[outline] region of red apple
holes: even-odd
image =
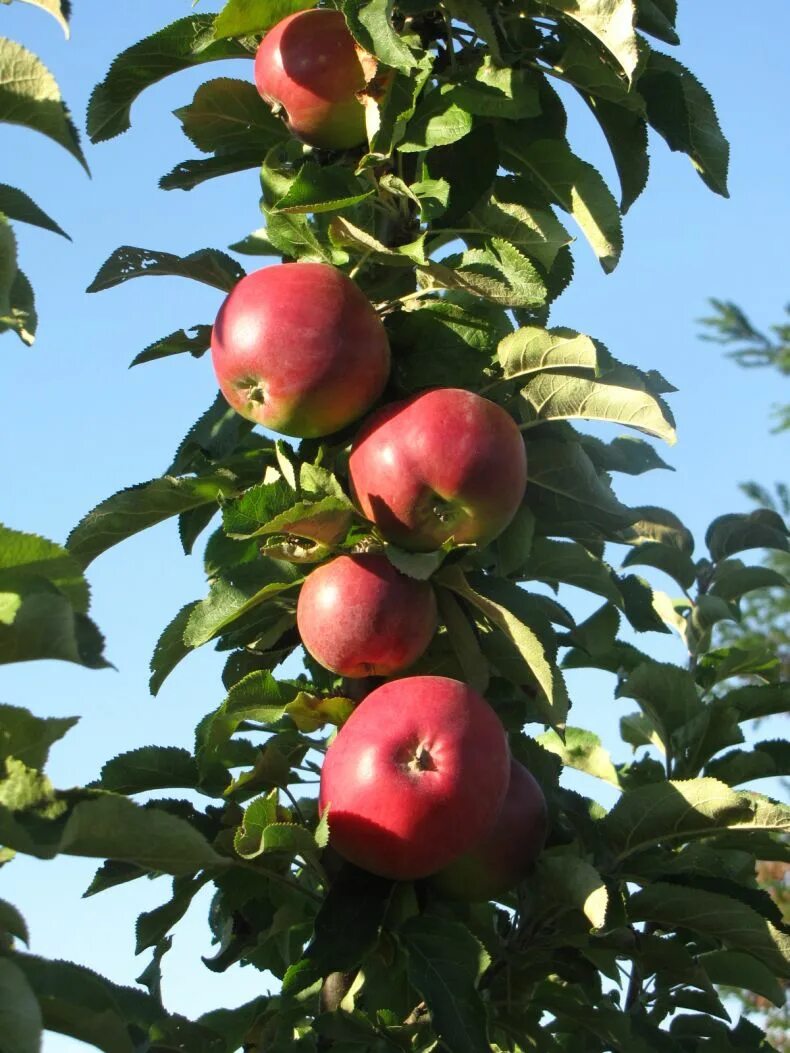
[[[303,142],[322,148],[336,150],[351,148],[363,142],[366,137],[364,106],[356,95],[365,90],[367,79],[363,63],[372,65],[368,73],[375,72],[375,61],[356,44],[340,11],[327,9],[314,9],[295,13],[283,19],[266,34],[257,51],[255,62],[255,79],[259,93],[270,105],[283,107],[289,130]]]
[[[324,667],[345,677],[389,676],[406,668],[419,658],[430,642],[437,628],[437,606],[433,588],[428,582],[415,580],[397,571],[384,555],[369,553],[357,555],[343,555],[316,569],[309,575],[300,592],[297,608],[297,626],[306,650]]]
[[[473,849],[454,861],[434,877],[434,883],[443,893],[454,898],[476,901],[498,898],[527,876],[543,848],[547,832],[547,810],[545,798],[539,785],[530,772],[515,759],[511,759],[510,781],[503,804],[494,824]]]
[[[506,737],[500,719],[482,696],[461,682],[442,677],[422,676],[390,681],[369,694],[354,711],[328,749],[321,776],[319,808],[322,815],[328,809],[330,843],[343,857],[375,874],[399,880],[410,880],[434,874],[473,846],[495,821],[507,788],[510,761]]]
[[[447,388],[432,390],[387,407],[373,415],[354,444],[349,463],[351,485],[361,512],[378,526],[383,536],[404,548],[417,551],[435,550],[452,537],[457,543],[489,542],[507,526],[522,501],[526,484],[526,457],[523,439],[513,419],[503,408],[480,396],[462,389]]]
[[[355,283],[339,270],[321,263],[290,263],[266,267],[243,278],[225,299],[213,327],[211,345],[213,364],[223,394],[232,407],[244,417],[275,431],[299,437],[320,437],[336,431],[360,417],[380,395],[389,375],[390,355],[387,335],[375,310]]]

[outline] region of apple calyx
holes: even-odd
[[[429,748],[425,743],[420,743],[408,750],[403,768],[410,773],[417,774],[428,771],[436,771],[437,767]]]

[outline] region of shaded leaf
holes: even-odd
[[[41,1046],[43,1022],[41,1010],[36,996],[23,972],[13,960],[2,957],[0,961],[0,1032],[5,1046],[14,1053],[39,1053]]]
[[[156,696],[164,681],[177,664],[193,649],[184,642],[184,632],[194,609],[199,605],[200,601],[193,601],[182,608],[161,634],[157,642],[150,664],[151,675],[149,681],[149,688],[152,695]]]
[[[538,861],[534,879],[545,893],[540,899],[554,901],[564,908],[573,907],[583,912],[594,930],[604,927],[609,898],[606,886],[600,874],[591,864],[580,858],[566,854],[553,855],[546,853]]]
[[[179,354],[188,353],[195,358],[199,358],[209,350],[211,333],[211,325],[196,325],[187,330],[183,329],[173,332],[148,346],[132,360],[129,367]]]
[[[750,955],[733,951],[713,951],[700,956],[700,963],[707,973],[713,983],[749,990],[768,999],[781,1008],[786,1001],[783,988],[770,969]]]
[[[282,991],[284,996],[293,996],[311,986],[318,980],[336,971],[347,971],[357,968],[365,955],[375,945],[395,888],[394,882],[370,874],[348,864],[344,864],[340,874],[335,878],[315,919],[314,935],[301,960],[289,967],[283,980]]]
[[[192,648],[201,646],[218,635],[240,617],[279,593],[290,589],[302,580],[304,574],[291,564],[280,560],[261,558],[253,563],[243,564],[224,576],[216,578],[212,583],[208,597],[202,601],[191,611],[184,632],[184,642]]]
[[[674,58],[651,50],[645,69],[638,79],[638,89],[645,101],[649,122],[662,136],[672,150],[686,152],[706,185],[716,193],[728,198],[727,179],[729,159],[729,146],[722,133],[710,95],[693,74]]]
[[[607,273],[615,268],[622,250],[622,227],[617,203],[597,170],[576,156],[564,140],[548,139],[533,141],[524,135],[519,122],[508,122],[496,130],[502,151],[502,163],[512,170],[529,178],[531,184],[551,201],[573,216],[585,235]]]
[[[658,882],[657,881],[629,898],[629,917],[634,921],[650,921],[666,927],[681,926],[715,939],[726,947],[748,953],[775,971],[778,977],[790,976],[790,937],[780,931],[748,906],[730,897],[707,891]]]
[[[103,789],[126,795],[162,788],[195,788],[198,783],[198,770],[194,759],[188,751],[177,747],[149,746],[120,754],[104,764],[97,785]]]
[[[134,278],[147,275],[180,276],[204,283],[228,293],[246,273],[239,264],[226,254],[214,249],[202,249],[181,258],[172,254],[128,246],[122,246],[115,251],[102,266],[86,291],[97,292],[112,288]]]
[[[214,475],[180,478],[167,476],[124,489],[99,504],[72,530],[67,542],[70,552],[85,566],[102,553],[122,540],[167,519],[202,505],[216,502],[220,496],[232,494],[236,487],[229,475],[218,472]]]
[[[723,781],[731,786],[758,779],[766,778],[783,777],[790,775],[790,743],[784,740],[758,742],[749,751],[735,750],[711,761],[705,768],[705,774]]]
[[[58,224],[53,220],[24,192],[14,187],[4,184],[0,184],[0,213],[4,213],[9,219],[30,224],[63,236],[71,240]]]
[[[460,923],[437,916],[424,915],[409,920],[399,929],[398,938],[406,952],[409,979],[424,1000],[431,1014],[432,1026],[440,1042],[455,1053],[488,1053],[490,1046],[488,1041],[485,1008],[477,989],[477,981],[490,962],[489,955],[468,928]]]
[[[127,49],[114,60],[104,80],[94,89],[89,103],[87,117],[87,131],[92,143],[108,140],[126,131],[130,126],[130,112],[132,104],[143,90],[175,72],[210,61],[235,57],[250,58],[252,54],[237,41],[214,41],[214,14],[197,14],[180,19]]]
[[[742,513],[730,514],[718,517],[713,521],[706,532],[705,539],[714,561],[723,559],[741,551],[756,548],[769,548],[785,551],[790,549],[788,542],[789,532],[781,516],[769,509],[758,509],[750,513]]]

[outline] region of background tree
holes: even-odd
[[[25,999],[5,999],[4,1013],[37,1002],[46,1027],[88,1039],[105,1049],[409,1049],[684,1050],[767,1048],[758,1027],[728,1021],[713,985],[734,982],[781,1001],[777,978],[788,975],[788,936],[773,904],[754,884],[754,858],[786,859],[787,810],[762,796],[733,789],[764,771],[766,756],[743,747],[742,723],[788,708],[777,657],[743,647],[711,648],[711,632],[769,572],[733,558],[752,547],[787,549],[787,531],[775,512],[718,517],[707,533],[709,559],[692,559],[693,538],[677,517],[657,507],[628,508],[615,495],[609,473],[640,473],[662,464],[652,445],[634,439],[599,440],[570,422],[592,417],[674,439],[664,376],[620,364],[598,341],[569,330],[545,329],[550,304],[572,276],[568,234],[553,210],[571,214],[608,271],[621,248],[620,215],[644,185],[646,123],[691,156],[707,184],[724,193],[727,151],[708,97],[693,75],[649,44],[645,34],[673,44],[675,4],[618,3],[602,15],[598,4],[413,9],[350,1],[343,10],[359,42],[394,72],[386,94],[373,93],[368,147],[339,155],[310,151],[291,140],[243,80],[208,81],[180,117],[204,158],[179,165],[165,180],[182,187],[262,160],[265,228],[236,248],[268,255],[329,262],[350,272],[384,317],[396,357],[388,399],[440,384],[462,385],[499,402],[522,426],[530,460],[530,485],[513,527],[483,550],[452,546],[416,556],[386,545],[349,503],[345,456],[351,433],[293,446],[253,432],[218,399],[182,442],[166,475],[108,498],[73,531],[68,550],[81,566],[140,529],[175,516],[187,551],[218,513],[223,519],[205,546],[209,594],[177,613],[153,658],[153,691],[188,653],[210,641],[228,653],[221,704],[198,725],[195,752],[153,745],[112,759],[88,789],[55,792],[32,765],[7,758],[0,837],[11,848],[47,859],[59,851],[104,859],[91,893],[149,875],[173,874],[173,898],[138,920],[138,946],[154,953],[142,979],[151,995],[100,983],[85,971],[44,968],[10,942],[6,958],[26,976]],[[443,624],[423,665],[484,687],[510,733],[511,748],[542,782],[553,820],[550,841],[533,877],[498,904],[455,905],[427,886],[383,882],[348,867],[335,872],[309,788],[328,732],[349,711],[344,685],[310,663],[305,673],[288,677],[279,665],[296,650],[294,601],[306,567],[361,544],[379,547],[405,573],[432,581],[442,599]],[[122,54],[92,98],[88,129],[97,141],[126,129],[136,93],[166,72],[223,57],[248,57],[283,9],[230,2],[219,15],[192,15]],[[239,959],[282,978],[280,993],[190,1023],[167,1014],[159,1002],[161,969],[173,926],[208,882],[216,889],[209,921],[219,949],[208,967],[220,971]],[[564,669],[598,668],[617,676],[616,695],[639,706],[622,724],[623,739],[638,750],[634,763],[616,765],[596,735],[568,725]],[[243,274],[237,262],[214,249],[183,257],[125,246],[98,271],[94,291],[145,273],[194,277],[227,292]],[[603,125],[623,183],[620,209],[595,170],[574,154],[565,137],[564,109],[549,82],[569,83]],[[683,636],[690,668],[654,661],[625,634],[666,631],[669,624]],[[611,811],[559,784],[562,765],[591,774],[622,793]],[[157,340],[136,361],[208,349],[204,323]],[[575,617],[540,586],[574,585],[605,602],[590,618]],[[676,603],[631,572],[634,566],[670,573],[682,594]],[[27,1014],[23,1041],[35,1049],[38,1023]],[[603,555],[624,546],[628,552],[617,570]],[[785,743],[769,759],[774,769],[788,766]],[[731,683],[745,673],[757,678],[747,690]]]

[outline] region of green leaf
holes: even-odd
[[[38,323],[33,290],[25,274],[17,268],[16,272],[7,295],[7,310],[5,314],[0,313],[0,333],[10,330],[15,331],[24,344],[30,346],[34,343]],[[9,228],[0,222],[0,241],[3,236],[3,231]],[[0,266],[2,263],[2,250],[0,246]]]
[[[502,306],[523,307],[539,307],[546,303],[548,292],[544,277],[531,261],[512,244],[499,238],[491,238],[485,249],[471,249],[456,257],[446,257],[440,262],[430,262],[418,268],[425,287],[454,289],[487,299]]]
[[[396,886],[393,882],[370,874],[346,863],[333,881],[315,920],[313,937],[302,958],[288,968],[283,979],[282,994],[287,997],[294,996],[335,971],[349,971],[357,968],[366,954],[375,946]]]
[[[471,687],[481,693],[485,693],[489,680],[489,665],[482,651],[474,629],[461,606],[449,590],[439,589],[436,593],[440,615],[446,627],[448,636],[464,674],[464,680]]]
[[[39,1053],[41,1048],[43,1021],[39,1003],[24,974],[13,960],[4,957],[0,959],[0,1032],[4,1047],[12,1053]]]
[[[625,557],[622,564],[624,567],[639,566],[649,566],[661,570],[667,574],[685,590],[690,589],[696,580],[696,566],[688,554],[674,546],[657,542],[644,542],[631,550]]]
[[[705,184],[717,194],[728,198],[727,179],[729,159],[729,146],[722,133],[710,95],[693,74],[674,58],[651,50],[645,70],[638,79],[638,89],[645,101],[648,119],[653,128],[664,138],[671,150],[687,153]]]
[[[496,236],[516,246],[526,255],[535,259],[549,272],[554,265],[561,249],[570,244],[573,239],[549,208],[540,208],[529,200],[529,195],[521,194],[519,185],[511,179],[500,178],[495,181],[492,196],[478,201],[470,211],[459,232],[467,238],[478,234],[484,237]]]
[[[9,219],[30,224],[63,236],[71,240],[58,224],[53,220],[24,192],[14,187],[4,184],[0,184],[0,213],[4,213]]]
[[[529,70],[507,67],[492,51],[490,56],[484,56],[480,65],[474,71],[474,77],[453,86],[453,98],[471,114],[478,116],[512,119],[516,120],[539,116],[541,108],[535,75]],[[471,9],[475,0],[454,0],[449,6],[468,4]],[[490,19],[482,4],[477,9]],[[490,34],[494,36],[493,25]]]
[[[214,249],[201,249],[182,258],[168,253],[127,246],[122,246],[115,251],[102,266],[91,284],[87,288],[86,292],[97,292],[112,288],[134,278],[147,275],[180,276],[204,283],[228,293],[246,273],[239,264],[226,254]]]
[[[492,78],[498,79],[499,74],[518,74],[519,71],[500,68],[503,64],[497,33],[492,15],[482,0],[447,0],[445,5],[453,18],[463,21],[474,29],[478,37],[486,43],[495,66],[485,57],[484,62],[484,68],[490,69]],[[496,112],[494,116],[507,116],[507,114]],[[469,112],[474,112],[468,104]],[[521,117],[529,114],[520,114]]]
[[[257,842],[251,836],[248,828],[246,838],[235,843],[236,851],[244,858],[250,860],[266,854],[278,854],[293,858],[299,855],[306,860],[317,860],[319,848],[314,836],[306,827],[294,823],[274,822],[261,829]]]
[[[179,354],[189,353],[193,358],[199,358],[207,352],[210,346],[211,325],[197,325],[191,327],[187,330],[183,329],[175,331],[151,344],[136,356],[130,364],[130,367]]]
[[[568,20],[576,23],[596,38],[615,60],[629,79],[633,76],[639,61],[638,41],[634,29],[636,15],[633,0],[546,0],[546,6],[557,10]]]
[[[619,788],[619,779],[609,753],[603,746],[599,737],[593,733],[577,727],[565,727],[563,740],[555,731],[550,731],[538,737],[537,742],[544,748],[559,757],[565,765],[606,781]]]
[[[94,90],[89,103],[87,117],[87,131],[92,143],[108,140],[128,130],[130,126],[130,112],[132,104],[143,90],[175,72],[210,61],[229,58],[251,58],[250,52],[241,44],[234,41],[214,41],[214,14],[190,15],[180,19],[127,49],[114,60],[105,78]]]
[[[505,577],[516,576],[523,564],[528,560],[534,540],[535,526],[535,516],[527,506],[522,504],[506,529],[498,537],[496,543],[498,572]]]
[[[533,375],[548,371],[553,372],[566,369],[589,370],[599,377],[613,368],[616,364],[604,345],[590,337],[565,327],[557,327],[550,329],[534,326],[525,326],[508,335],[498,346],[497,356],[506,379]]]
[[[79,717],[57,718],[39,718],[23,708],[0,703],[0,764],[8,757],[14,757],[21,761],[29,768],[43,769],[47,761],[50,747],[78,723]]]
[[[232,494],[236,488],[230,476],[219,472],[213,475],[181,478],[167,476],[124,489],[99,504],[72,530],[67,542],[70,553],[84,566],[117,543],[165,520],[199,506],[216,502],[220,496]]]
[[[355,704],[351,699],[341,696],[321,697],[300,691],[293,700],[285,706],[283,712],[290,717],[300,731],[311,733],[329,724],[339,727],[343,725],[355,708]]]
[[[151,870],[176,874],[193,872],[202,868],[220,865],[222,861],[199,832],[189,823],[157,808],[140,808],[127,798],[111,795],[103,795],[73,803],[55,797],[44,798],[51,815],[40,814],[43,804],[27,812],[0,803],[0,841],[7,846],[42,859],[50,859],[59,854],[111,859],[133,863]],[[5,797],[31,792],[31,774],[21,773],[6,788]]]
[[[254,721],[265,725],[279,720],[285,712],[285,707],[298,695],[298,690],[291,685],[277,681],[268,670],[256,670],[245,676],[232,687],[219,709],[209,716],[199,736],[198,761],[201,766],[205,767],[204,757],[216,752],[226,743],[244,721]]]
[[[372,195],[376,189],[369,183],[365,183],[353,174],[348,167],[340,164],[323,166],[307,160],[302,166],[287,191],[272,207],[272,213],[320,213],[341,210],[360,203]]]
[[[149,688],[152,695],[156,696],[165,680],[179,662],[189,654],[192,648],[184,643],[184,632],[194,609],[199,605],[200,601],[194,601],[181,608],[159,637],[150,664],[151,675],[149,681]]]
[[[558,903],[562,908],[573,907],[584,913],[593,929],[600,929],[604,927],[609,898],[606,886],[600,874],[591,864],[580,858],[563,853],[558,855],[544,854],[538,861],[534,878],[542,892],[541,905],[547,901]]]
[[[288,562],[263,557],[253,563],[240,565],[225,576],[217,577],[212,583],[208,597],[199,603],[190,613],[184,632],[184,643],[193,648],[203,645],[220,634],[240,617],[279,593],[290,589],[303,580],[303,573]]]
[[[762,778],[784,777],[790,775],[790,744],[785,740],[759,741],[749,751],[735,750],[711,761],[705,768],[705,774],[718,779],[732,786]]]
[[[733,646],[707,652],[700,657],[695,674],[695,678],[702,688],[708,689],[718,683],[731,678],[752,675],[765,682],[776,682],[781,672],[779,658],[771,648],[761,647],[744,649]]]
[[[66,597],[75,610],[82,614],[87,613],[89,605],[89,588],[79,564],[72,554],[60,545],[36,535],[14,530],[0,525],[0,592],[12,589],[14,582],[27,579],[42,579],[48,582]]]
[[[635,699],[658,731],[665,745],[671,742],[675,732],[702,711],[703,707],[693,678],[690,672],[675,665],[651,661],[642,664],[632,671],[624,682],[618,685],[615,693],[617,698],[627,697]]]
[[[359,44],[368,52],[377,56],[384,64],[405,74],[409,73],[418,63],[417,58],[410,48],[394,29],[391,20],[394,0],[344,0],[341,7],[351,32]]]
[[[95,669],[107,668],[111,665],[103,656],[104,639],[91,619],[75,610],[69,599],[43,578],[29,578],[25,580],[19,579],[10,592],[0,592],[0,664],[48,658],[67,661]]]
[[[652,392],[644,374],[632,367],[620,365],[594,380],[577,372],[542,372],[533,377],[521,391],[518,411],[524,426],[535,426],[547,420],[582,419],[607,421],[631,427],[663,439],[671,445],[676,441],[673,415],[663,400]]]
[[[769,509],[757,509],[750,513],[739,513],[720,516],[713,520],[706,533],[705,540],[714,561],[719,561],[738,552],[755,548],[769,548],[784,551],[790,550],[788,540],[789,532],[781,516]]]
[[[569,703],[562,676],[554,661],[554,657],[534,630],[517,616],[509,607],[484,595],[472,588],[457,565],[443,568],[436,580],[457,594],[480,611],[513,645],[532,673],[548,703],[547,715],[554,727],[563,727]]]
[[[738,793],[717,779],[707,777],[680,781],[664,782],[636,788],[625,793],[615,805],[604,821],[604,833],[621,861],[661,842],[687,842],[729,831],[785,830],[790,822],[788,810],[756,794]]]
[[[102,789],[125,795],[129,795],[161,788],[196,788],[198,784],[198,771],[194,758],[184,749],[172,747],[148,746],[120,754],[104,764],[100,777],[96,785]]]
[[[749,990],[771,1001],[780,1008],[785,1004],[785,996],[783,988],[769,968],[750,955],[733,951],[712,951],[700,956],[699,961],[713,983]]]
[[[286,139],[288,135],[287,129],[281,120],[275,117],[252,83],[234,78],[220,77],[203,83],[197,90],[191,103],[175,110],[174,114],[181,123],[183,132],[198,149],[206,153],[225,155],[246,151],[256,153],[260,164],[266,152],[279,141]]]
[[[477,982],[490,962],[489,954],[465,925],[442,917],[423,915],[409,920],[399,929],[398,937],[407,954],[407,968],[410,981],[423,999],[431,1014],[431,1023],[440,1042],[455,1053],[489,1053],[485,1007],[477,989]]]
[[[55,78],[37,56],[12,40],[0,37],[0,121],[21,125],[43,134],[62,146],[78,160],[85,170],[89,171],[80,144],[77,130],[63,100]]]
[[[422,304],[419,308],[409,312],[401,311],[388,318],[388,334],[393,352],[393,368],[398,387],[407,393],[433,386],[442,386],[449,382],[474,388],[484,383],[498,340],[511,328],[500,310],[486,303],[458,294],[452,294],[458,297],[457,301],[445,297]]]
[[[270,29],[285,17],[313,6],[312,0],[227,0],[216,19],[214,33],[216,38],[239,37],[249,34],[257,34]]]
[[[21,0],[40,8],[50,14],[59,24],[63,30],[66,38],[68,39],[70,35],[69,19],[71,12],[71,0]]]
[[[275,788],[268,794],[255,799],[245,808],[243,818],[234,835],[234,849],[242,858],[249,859],[259,855],[263,849],[263,835],[266,828],[277,821],[278,815],[278,792]]]
[[[449,145],[461,139],[472,130],[473,119],[461,100],[457,100],[455,90],[451,84],[434,90],[423,95],[414,112],[406,128],[405,133],[398,146],[398,152],[421,152],[433,147]]]
[[[617,203],[597,170],[576,156],[564,140],[548,139],[533,141],[524,136],[520,122],[508,122],[496,129],[503,155],[501,161],[505,166],[527,178],[536,190],[567,212],[576,220],[607,273],[615,269],[622,249],[622,227]]]
[[[12,291],[18,271],[16,238],[5,216],[0,214],[0,323],[3,327],[10,324],[10,316]]]
[[[683,927],[721,942],[725,947],[750,954],[769,968],[774,970],[777,977],[790,977],[790,936],[780,931],[746,904],[724,895],[662,882],[655,882],[648,887],[632,895],[629,900],[629,916],[632,921],[649,921],[671,929]]]

